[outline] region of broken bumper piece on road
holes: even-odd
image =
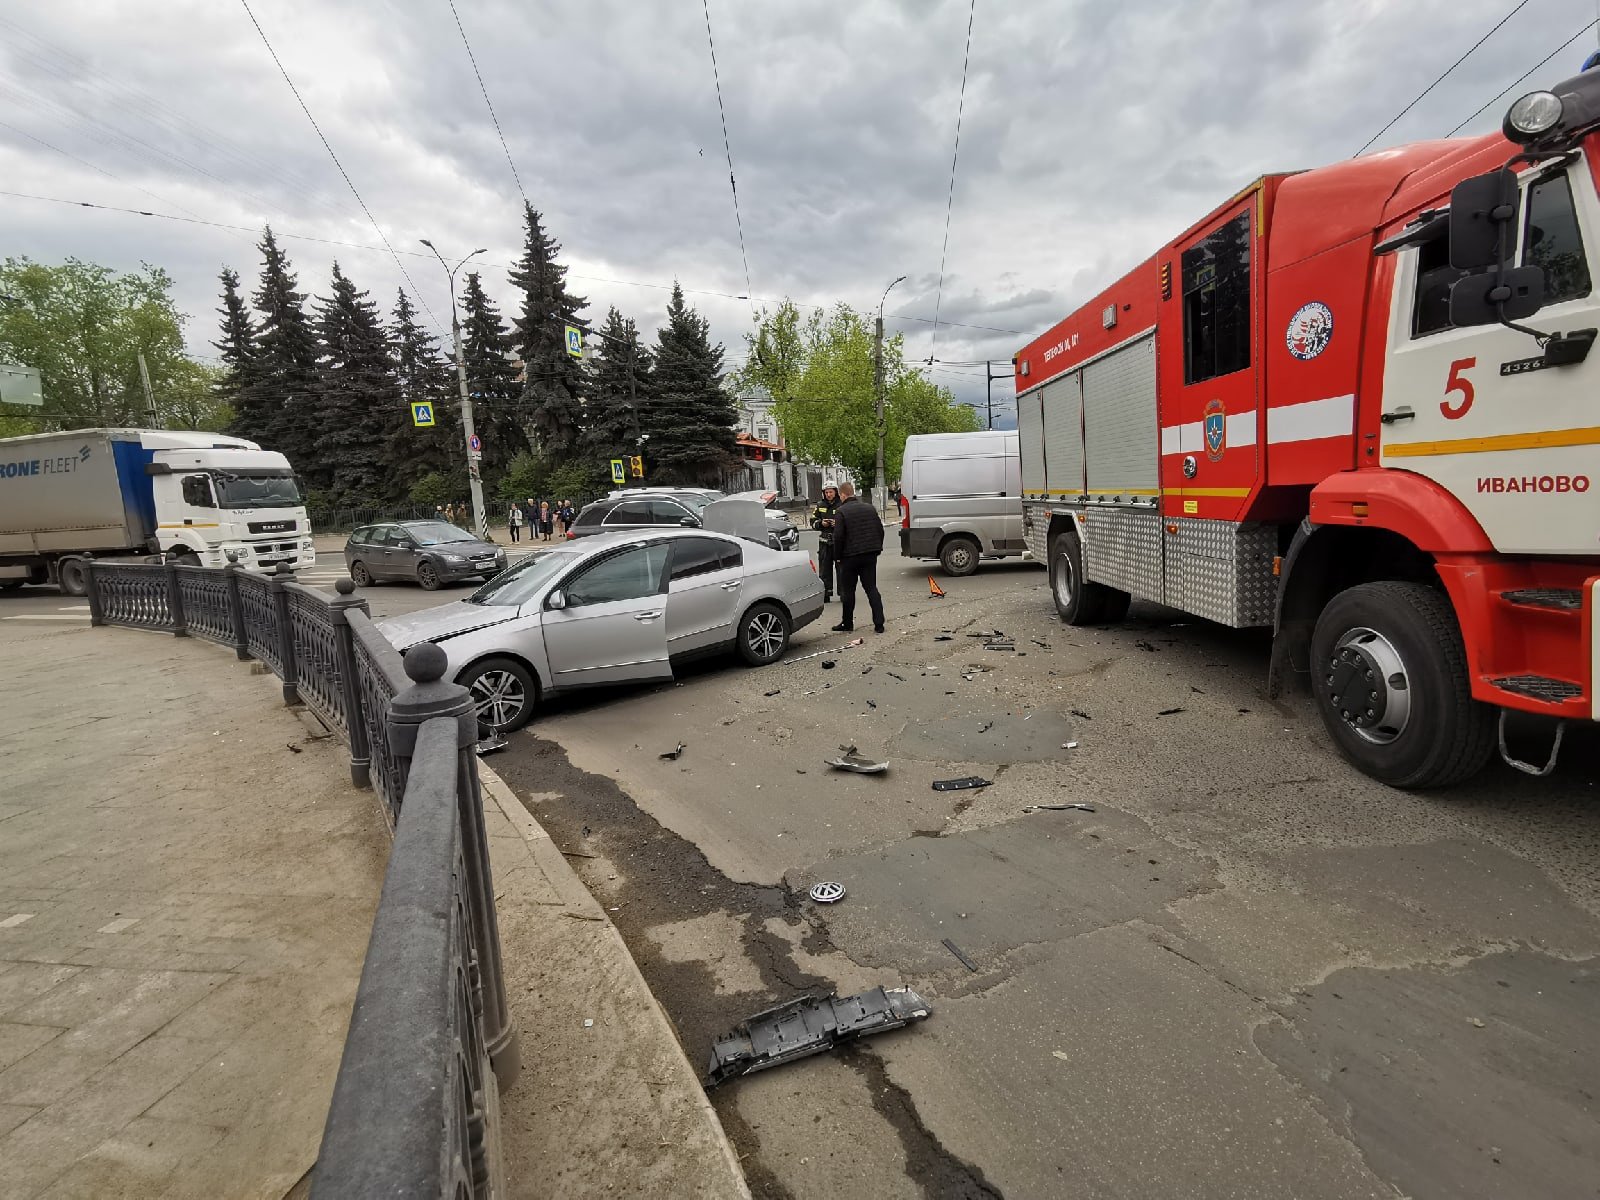
[[[849,997],[805,997],[790,1001],[745,1019],[729,1035],[714,1042],[705,1082],[707,1089],[730,1079],[827,1051],[849,1041],[898,1028],[929,1016],[932,1009],[922,997],[910,988],[877,988]]]

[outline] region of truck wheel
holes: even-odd
[[[1052,541],[1049,565],[1052,596],[1060,619],[1070,625],[1081,626],[1119,620],[1125,614],[1129,598],[1127,594],[1102,585],[1086,581],[1083,572],[1081,543],[1072,531],[1059,533]]]
[[[57,583],[60,590],[66,595],[80,597],[87,593],[88,583],[88,572],[83,560],[75,557],[60,560],[57,565]]]
[[[973,539],[963,536],[948,538],[940,550],[939,557],[942,569],[948,575],[955,577],[971,576],[977,570],[981,556],[981,549]]]
[[[1324,724],[1343,756],[1366,775],[1397,788],[1448,787],[1473,775],[1486,763],[1495,746],[1493,708],[1472,699],[1464,646],[1456,618],[1445,595],[1421,584],[1386,581],[1358,585],[1336,595],[1320,613],[1313,633],[1311,657],[1313,689]]]

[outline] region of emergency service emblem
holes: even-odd
[[[1328,346],[1333,330],[1333,315],[1326,304],[1314,301],[1302,305],[1292,316],[1287,327],[1286,338],[1287,347],[1292,356],[1301,360],[1310,360],[1320,355]]]
[[[1222,459],[1226,446],[1226,415],[1222,399],[1212,399],[1205,405],[1202,422],[1208,459],[1214,462]]]

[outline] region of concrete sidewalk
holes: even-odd
[[[350,787],[345,749],[333,738],[315,739],[283,704],[277,682],[201,641],[120,629],[0,629],[6,687],[0,698],[0,878],[0,1197],[284,1197],[313,1166],[390,846],[375,795]],[[522,1033],[523,1076],[500,1100],[510,1194],[748,1196],[736,1159],[673,1033],[611,923],[519,800],[486,771],[486,807],[510,1006]]]

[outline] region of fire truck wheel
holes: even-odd
[[[956,577],[971,576],[978,568],[981,556],[981,550],[977,542],[967,536],[950,537],[941,548],[939,556],[942,569],[946,574]]]
[[[1322,611],[1315,626],[1311,653],[1313,690],[1324,724],[1343,755],[1364,773],[1391,786],[1406,788],[1442,787],[1462,781],[1480,770],[1494,750],[1493,708],[1472,700],[1464,644],[1448,598],[1433,588],[1413,583],[1387,581],[1359,585],[1336,595]]]
[[[1070,625],[1081,626],[1120,620],[1125,615],[1129,599],[1126,593],[1084,580],[1081,543],[1073,532],[1059,533],[1052,542],[1049,566],[1052,596],[1060,619]]]

